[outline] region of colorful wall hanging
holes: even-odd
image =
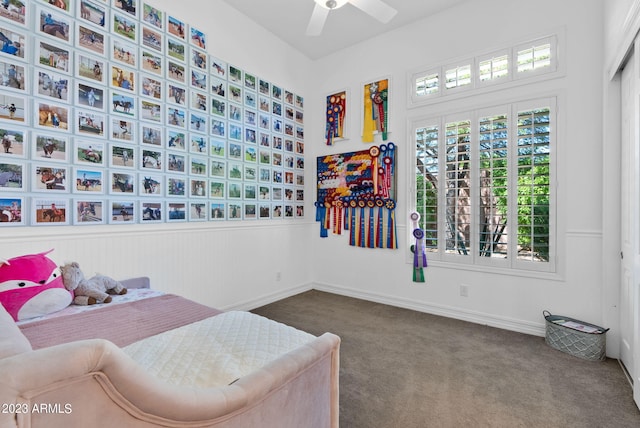
[[[326,125],[325,134],[326,144],[329,146],[333,145],[336,138],[342,139],[346,138],[345,133],[345,120],[347,99],[347,95],[346,91],[342,91],[327,96],[326,103]]]
[[[415,243],[411,247],[412,252],[414,253],[413,272],[413,282],[425,282],[424,272],[424,268],[427,267],[427,261],[424,240],[424,231],[419,227],[420,213],[413,211],[410,216],[413,227],[413,235],[415,239]]]
[[[372,146],[368,150],[317,157],[317,188],[316,219],[320,224],[320,237],[327,237],[329,230],[338,235],[342,234],[343,230],[349,232],[349,245],[372,248],[397,248],[397,240],[395,218],[396,177],[395,170],[397,151],[395,144],[390,142],[379,146]]]
[[[372,82],[364,85],[363,94],[364,109],[363,120],[362,141],[366,143],[373,142],[375,133],[380,133],[384,142],[388,137],[388,110],[389,88],[389,79],[383,79],[381,80]]]

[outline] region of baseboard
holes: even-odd
[[[219,308],[218,309],[225,311],[237,310],[242,311],[248,311],[298,294],[308,291],[312,289],[312,284],[308,283],[288,289],[261,296],[257,298],[248,300],[231,305]]]
[[[532,335],[545,337],[545,327],[544,323],[536,323],[496,316],[484,313],[439,305],[417,302],[410,300],[377,293],[373,293],[341,286],[332,285],[320,283],[312,283],[311,288],[322,291],[375,302],[431,314],[457,319],[474,323]]]

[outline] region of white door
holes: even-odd
[[[640,80],[638,63],[640,43],[636,40],[633,57],[629,58],[622,73],[621,84],[621,224],[621,262],[620,329],[621,341],[620,358],[633,380],[634,388],[634,399],[640,408],[640,329],[638,325],[640,305],[640,294],[639,290],[640,266],[640,198]]]

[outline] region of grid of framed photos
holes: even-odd
[[[191,25],[140,0],[1,0],[0,12],[0,226],[111,224],[298,218],[304,216],[304,97],[208,53],[207,35]]]

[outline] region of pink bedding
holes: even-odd
[[[163,295],[111,306],[107,304],[97,310],[43,320],[20,325],[20,329],[29,340],[34,350],[54,345],[78,340],[99,338],[108,340],[120,347],[128,345],[144,338],[216,315],[223,312],[175,295],[167,294]]]

